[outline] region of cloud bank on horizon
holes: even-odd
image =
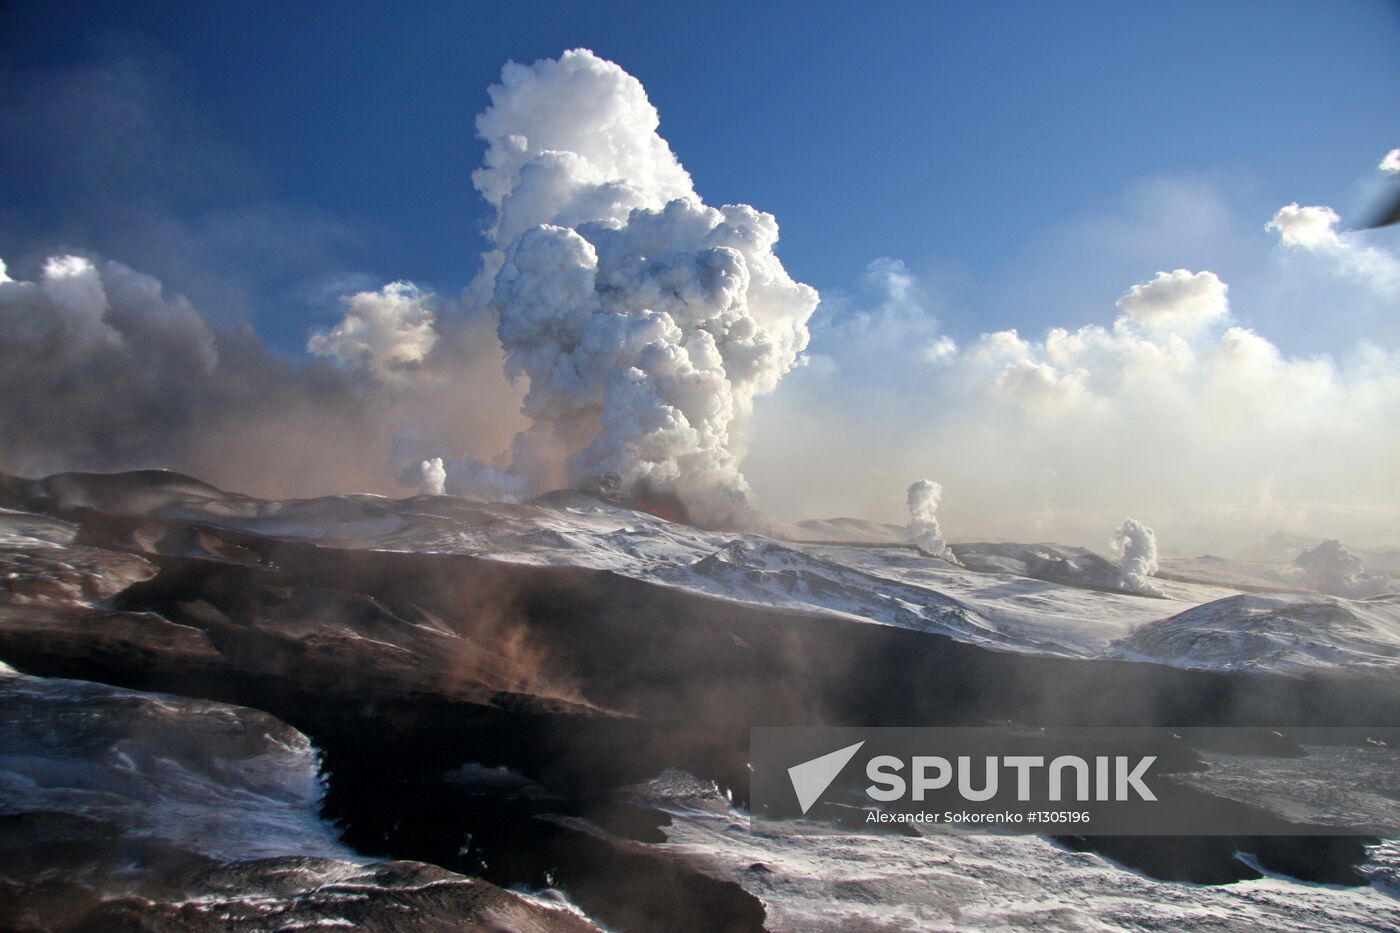
[[[741,528],[771,501],[791,517],[860,514],[891,518],[905,510],[897,477],[936,471],[959,505],[944,518],[957,536],[1068,536],[1127,508],[1153,517],[1252,516],[1264,531],[1295,523],[1297,503],[1325,503],[1338,514],[1399,515],[1400,350],[1364,340],[1345,358],[1289,356],[1234,315],[1226,282],[1209,270],[1160,270],[1123,292],[1113,321],[1025,336],[1004,328],[961,345],[940,329],[920,280],[893,258],[872,262],[873,306],[819,311],[817,291],[790,278],[778,258],[776,219],[747,205],[706,206],[659,130],[659,117],[636,78],[583,49],[527,65],[508,63],[476,125],[487,155],[471,180],[494,212],[480,271],[460,299],[443,299],[407,281],[345,295],[341,322],[309,336],[306,361],[276,357],[248,330],[221,331],[150,277],[97,257],[54,255],[30,282],[0,272],[0,427],[7,439],[0,466],[23,473],[166,466],[262,494],[419,489],[516,500],[560,485],[675,497],[703,524]],[[1311,261],[1389,301],[1400,295],[1400,256],[1339,226],[1330,207],[1288,204],[1267,223],[1283,262]],[[751,446],[758,453],[757,498],[742,468]],[[937,540],[936,495],[919,499]],[[809,358],[809,320],[819,333]]]
[[[870,263],[864,300],[839,295],[813,321],[812,361],[761,415],[750,471],[759,489],[778,489],[782,503],[823,498],[830,512],[895,515],[894,476],[916,470],[936,471],[957,504],[940,516],[956,540],[977,537],[1093,541],[1121,509],[1143,514],[1182,548],[1238,548],[1275,529],[1393,543],[1400,491],[1394,468],[1400,451],[1400,348],[1363,338],[1342,354],[1290,355],[1235,313],[1226,281],[1210,270],[1169,269],[1126,288],[1110,323],[1052,328],[1034,337],[1011,329],[988,331],[961,346],[939,328],[933,297],[904,263],[886,258]],[[1262,226],[1276,238],[1275,260],[1338,289],[1359,289],[1400,311],[1400,258],[1377,237],[1341,231],[1335,210],[1290,204]],[[823,463],[825,475],[811,481],[823,494],[797,483],[774,484],[786,460]],[[1324,304],[1316,314],[1345,315],[1346,309]],[[876,466],[865,452],[883,452]]]

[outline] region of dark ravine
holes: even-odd
[[[80,526],[79,544],[103,551],[140,554],[157,572],[95,607],[16,602],[0,605],[0,659],[33,675],[74,678],[239,704],[266,711],[307,734],[322,751],[328,789],[323,811],[343,829],[345,842],[367,855],[425,862],[504,886],[561,887],[588,914],[619,930],[761,930],[763,905],[732,881],[715,878],[654,845],[666,815],[617,803],[616,791],[674,767],[715,782],[746,803],[748,728],[756,724],[951,725],[1010,721],[1049,725],[1400,725],[1400,683],[1353,676],[1288,677],[1184,671],[1145,663],[1071,660],[994,652],[934,635],[723,602],[597,570],[505,564],[473,557],[328,548],[173,521],[54,507],[0,483],[0,506],[48,512]],[[1093,850],[1155,877],[1217,884],[1259,874],[1234,855],[1248,851],[1269,871],[1311,881],[1358,885],[1365,840],[1357,838],[1065,839],[1062,844]],[[443,777],[467,762],[523,775],[534,791],[466,785]]]

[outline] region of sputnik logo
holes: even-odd
[[[788,768],[788,773],[803,814],[807,813],[863,745],[863,741]]]

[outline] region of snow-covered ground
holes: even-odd
[[[823,544],[702,530],[580,492],[558,491],[527,504],[488,503],[447,496],[418,496],[398,501],[376,496],[342,496],[278,502],[228,494],[176,474],[149,473],[125,484],[116,478],[64,476],[41,481],[44,497],[61,507],[96,507],[113,514],[145,515],[336,547],[463,554],[516,563],[593,568],[726,600],[847,617],[949,636],[1000,650],[1084,658],[1111,657],[1188,667],[1288,671],[1353,667],[1375,670],[1400,668],[1400,598],[1353,600],[1306,592],[1297,567],[1256,554],[1246,560],[1203,557],[1164,561],[1163,599],[1120,591],[1110,562],[1086,549],[1047,544],[957,544],[964,566],[928,557],[899,541],[898,527],[844,519],[793,526],[774,524],[772,532],[825,540]],[[0,547],[23,540],[63,542],[63,524],[10,512],[0,516]],[[846,533],[858,543],[832,543],[830,536]]]
[[[1126,635],[1136,627],[1236,592],[1227,588],[1163,581],[1166,600],[1120,592],[1116,593],[1032,578],[1009,572],[991,573],[970,570],[922,555],[911,549],[844,547],[815,547],[807,549],[842,565],[860,569],[875,579],[897,581],[900,586],[945,594],[976,611],[1019,649],[1080,657],[1099,657],[1113,641]]]
[[[1303,883],[1274,876],[1214,886],[1158,881],[1126,869],[1097,854],[1071,851],[1043,837],[929,833],[880,835],[834,834],[828,826],[817,836],[751,827],[747,814],[731,807],[721,794],[674,775],[643,790],[672,816],[666,844],[760,897],[768,911],[768,928],[775,931],[936,931],[991,930],[1152,931],[1186,929],[1253,931],[1395,930],[1400,927],[1400,842],[1375,846],[1362,870],[1371,884],[1353,888]]]
[[[1394,730],[1377,730],[1362,742],[1341,742],[1331,745],[1303,745],[1301,756],[1291,757],[1231,754],[1218,750],[1198,751],[1208,768],[1172,775],[1172,779],[1218,796],[1262,808],[1296,822],[1353,827],[1378,836],[1393,836],[1400,811],[1400,746],[1394,743]]]
[[[326,545],[465,554],[518,563],[588,567],[744,603],[829,614],[940,634],[1002,650],[1074,657],[1114,657],[1187,667],[1292,671],[1337,667],[1400,668],[1400,599],[1348,600],[1319,595],[1242,596],[1271,579],[1258,564],[1238,586],[1227,585],[1235,562],[1200,560],[1178,564],[1179,579],[1159,580],[1165,599],[1112,591],[1104,560],[1075,547],[977,545],[966,548],[975,569],[924,556],[911,547],[886,544],[816,544],[778,541],[758,535],[708,532],[578,493],[557,493],[536,504],[508,505],[439,497],[418,497],[400,502],[363,497],[268,505],[256,514],[229,515],[181,506],[164,513],[272,536],[316,540]],[[1053,580],[1033,577],[1047,566],[1056,571]],[[1290,578],[1281,572],[1271,575],[1282,584]],[[1028,568],[1026,553],[1041,566]],[[1185,582],[1192,573],[1206,582]]]
[[[265,712],[169,695],[131,691],[89,682],[24,676],[0,663],[0,814],[59,812],[110,825],[131,836],[157,837],[184,850],[227,859],[309,856],[357,859],[337,838],[337,830],[318,816],[323,790],[316,753],[305,736]]]
[[[1400,595],[1393,594],[1357,601],[1318,594],[1234,595],[1187,609],[1175,616],[1138,626],[1110,650],[1116,656],[1202,669],[1301,671],[1334,668],[1392,670],[1400,666]]]
[[[1039,580],[1014,573],[983,573],[919,554],[913,547],[813,544],[778,541],[755,534],[716,533],[668,521],[581,493],[560,492],[534,504],[514,505],[422,496],[400,502],[356,497],[269,505],[253,515],[184,504],[159,510],[156,515],[204,522],[269,536],[314,540],[324,545],[472,555],[516,563],[588,567],[746,603],[825,613],[942,634],[1003,649],[1081,657],[1096,656],[1136,626],[1239,591],[1223,587],[1166,581],[1166,600]]]
[[[30,677],[0,663],[0,815],[7,829],[0,841],[0,925],[7,929],[167,929],[241,931],[316,928],[402,929],[409,919],[413,929],[510,929],[536,933],[598,929],[561,897],[516,894],[426,863],[367,859],[339,841],[339,829],[319,815],[324,790],[316,751],[305,735],[265,712],[226,704],[123,689],[85,681]]]

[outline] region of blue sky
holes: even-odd
[[[1309,328],[1305,311],[1240,300],[1264,289],[1271,240],[1262,226],[1286,202],[1331,204],[1347,218],[1365,201],[1362,180],[1395,141],[1400,107],[1400,7],[1390,3],[978,4],[953,3],[660,5],[624,4],[208,4],[14,3],[0,28],[0,90],[9,113],[0,182],[0,252],[14,265],[58,245],[95,250],[156,274],[223,321],[247,317],[280,349],[298,349],[308,328],[336,316],[328,295],[343,287],[406,278],[455,294],[476,270],[484,208],[467,178],[482,153],[470,127],[505,59],[528,61],[586,45],[640,78],[662,115],[662,129],[708,203],[748,202],[774,213],[783,227],[782,257],[793,275],[829,294],[857,290],[865,264],[880,256],[900,257],[926,282],[932,308],[959,339],[993,327],[1067,325],[1111,318],[1113,298],[1159,269],[1211,267],[1230,283],[1238,315],[1277,319],[1271,336],[1289,351],[1328,341],[1334,329]],[[150,135],[123,168],[107,140],[83,157],[53,151],[84,146],[96,110],[74,99],[110,80],[140,83],[135,99],[154,113],[104,115],[117,138]],[[174,250],[174,230],[203,244]]]

